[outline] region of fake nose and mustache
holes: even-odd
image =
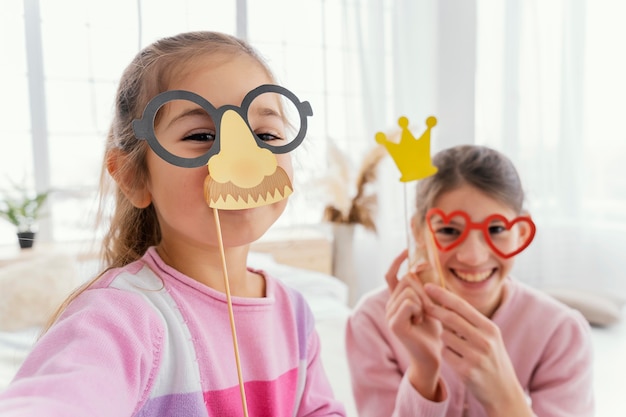
[[[208,169],[209,173],[204,184],[204,194],[207,204],[213,208],[230,210],[250,208],[271,204],[286,198],[294,191],[287,173],[277,163],[276,157],[270,150],[259,147],[244,120],[235,111],[229,110],[223,114],[221,121],[221,128],[222,136],[237,139],[222,141],[219,153],[211,157],[208,162]]]

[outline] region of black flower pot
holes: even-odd
[[[22,232],[18,232],[17,235],[21,250],[22,249],[32,248],[34,241],[35,237],[35,233],[31,231],[26,231]]]

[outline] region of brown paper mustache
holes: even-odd
[[[237,186],[231,182],[223,183],[217,182],[209,174],[206,178],[204,184],[204,194],[205,200],[209,206],[219,209],[242,209],[256,207],[274,203],[288,197],[293,191],[293,187],[290,179],[286,172],[279,166],[277,166],[275,172],[271,175],[265,178],[259,185],[249,188],[242,188]]]

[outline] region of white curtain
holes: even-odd
[[[354,59],[343,61],[346,66],[346,83],[354,83],[359,99],[354,102],[354,107],[346,113],[351,120],[347,125],[360,132],[359,140],[347,144],[342,148],[353,157],[356,166],[365,152],[375,146],[375,134],[380,131],[393,134],[399,130],[397,123],[400,116],[405,116],[409,119],[413,133],[418,137],[425,130],[425,118],[436,113],[437,69],[436,43],[431,42],[437,38],[437,1],[414,1],[364,0],[357,2],[343,2],[344,38],[347,50],[355,51]],[[384,284],[384,275],[391,261],[407,244],[406,216],[412,201],[410,196],[413,183],[406,186],[399,181],[400,174],[391,158],[385,158],[379,167],[377,234],[358,227],[355,232],[354,259],[358,276],[356,288],[351,288],[358,296],[373,288]]]
[[[346,71],[352,81],[359,79],[365,95],[354,111],[363,115],[357,128],[364,132],[364,142],[370,141],[376,131],[395,129],[398,115],[408,116],[416,136],[424,130],[424,119],[433,113],[440,121],[433,131],[432,152],[463,142],[489,145],[506,153],[518,167],[527,192],[527,205],[539,229],[534,243],[518,257],[514,273],[518,279],[539,287],[569,287],[626,297],[626,285],[620,265],[626,242],[626,183],[622,168],[626,150],[625,132],[621,122],[626,109],[626,53],[622,43],[626,36],[626,4],[618,0],[543,0],[407,1],[362,0],[345,15],[346,42],[362,56]],[[378,235],[358,231],[355,249],[359,273],[359,294],[384,283],[383,276],[392,258],[406,246],[406,213],[412,205],[411,184],[406,198],[393,162],[386,160],[380,168]]]
[[[626,37],[626,5],[618,0],[505,1],[479,0],[477,26],[476,141],[499,148],[513,159],[520,171],[527,190],[529,208],[538,226],[537,239],[527,251],[519,256],[515,271],[519,278],[541,287],[569,287],[626,297],[626,285],[621,266],[622,252],[626,245],[626,183],[622,172],[626,146],[622,117],[625,113],[626,73],[626,57],[623,41]]]

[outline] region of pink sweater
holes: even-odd
[[[580,417],[593,416],[594,404],[592,381],[592,347],[589,326],[580,313],[517,281],[509,279],[507,283],[507,295],[492,319],[498,326],[520,383],[527,393],[535,415],[541,417]],[[347,325],[346,345],[355,399],[360,417],[416,416],[429,417],[486,416],[483,407],[468,391],[454,371],[444,362],[442,366],[442,376],[448,396],[444,402],[434,403],[422,397],[403,376],[409,364],[409,358],[403,345],[388,328],[385,317],[385,305],[390,293],[385,287],[367,295],[356,308]]]
[[[123,268],[107,272],[96,284],[73,301],[59,320],[36,345],[9,387],[0,394],[0,415],[4,417],[131,416],[153,417],[162,416],[243,416],[242,407],[225,295],[198,283],[165,265],[152,247],[142,259]],[[320,341],[314,327],[314,318],[303,296],[266,275],[266,298],[232,298],[248,409],[250,417],[305,416],[345,416],[344,408],[334,397],[320,360]]]

